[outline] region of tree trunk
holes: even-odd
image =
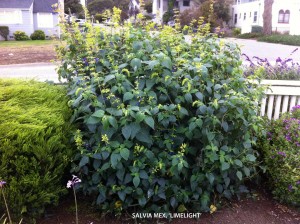
[[[274,1],[275,0],[264,0],[264,4],[263,21],[263,32],[265,35],[269,35],[272,34],[272,8]]]

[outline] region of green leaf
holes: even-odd
[[[169,57],[165,57],[162,62],[161,64],[162,66],[171,70],[172,68],[172,62],[170,58]]]
[[[89,117],[86,121],[86,124],[88,124],[92,125],[97,124],[101,122],[101,119],[97,118],[99,117],[94,117],[93,116]]]
[[[138,123],[142,122],[145,118],[145,115],[143,113],[139,112],[138,112],[135,117],[136,118],[136,122]]]
[[[230,168],[230,164],[225,162],[223,164],[222,162],[221,169],[223,171],[224,171]]]
[[[236,174],[240,181],[241,180],[242,180],[243,175],[242,174],[240,171],[237,171]]]
[[[206,176],[208,179],[211,185],[212,185],[215,179],[214,175],[211,173],[207,174],[206,175]]]
[[[222,124],[221,124],[225,132],[228,132],[228,127],[229,129],[228,124],[226,121],[223,121]]]
[[[132,130],[130,126],[131,125],[127,125],[122,128],[122,133],[125,139],[128,140],[131,135],[131,130]]]
[[[126,193],[123,191],[118,191],[118,195],[121,201],[125,201]]]
[[[115,153],[114,152],[111,156],[111,164],[112,168],[116,168],[117,165],[120,159],[120,155]]]
[[[137,134],[141,129],[140,125],[137,123],[132,123],[130,124],[131,132],[131,137],[132,139],[135,138]]]
[[[195,94],[197,98],[201,101],[203,101],[203,94],[200,92],[198,92]]]
[[[112,116],[109,116],[108,119],[109,123],[116,129],[118,128],[117,120]]]
[[[140,178],[137,176],[136,175],[133,179],[133,183],[136,188],[139,186],[140,182]]]
[[[93,117],[102,118],[104,116],[105,112],[102,110],[98,110],[94,112],[91,116]]]
[[[83,156],[80,161],[79,166],[79,167],[83,167],[84,166],[88,163],[89,163],[89,157],[85,156]]]
[[[246,176],[249,177],[250,175],[250,169],[248,167],[244,167],[243,170]]]
[[[235,162],[234,160],[235,164],[241,167],[243,167],[243,163],[239,160],[235,160]]]
[[[152,144],[152,139],[148,130],[144,129],[142,129],[137,135],[136,137],[139,141],[147,143]]]
[[[131,64],[130,64],[134,69],[135,70],[139,69],[141,66],[141,60],[137,58],[134,58],[131,62]]]
[[[127,161],[129,157],[130,153],[130,151],[126,148],[121,148],[120,154],[122,158],[126,160]]]
[[[107,75],[104,80],[104,83],[106,83],[111,80],[115,78],[115,75],[110,74],[112,75]]]
[[[192,95],[189,93],[188,93],[184,95],[185,99],[188,103],[192,103],[193,102],[192,99]]]
[[[253,162],[256,161],[256,157],[254,155],[250,154],[249,153],[246,157],[249,161]]]
[[[189,114],[187,110],[185,108],[181,107],[180,109],[180,113],[184,115],[187,115],[188,117]]]
[[[144,179],[148,179],[149,177],[146,171],[145,170],[141,170],[139,174],[140,178]]]
[[[152,117],[148,116],[145,118],[145,123],[150,127],[153,129],[154,129],[154,119]]]
[[[146,205],[147,201],[145,197],[143,196],[141,197],[139,197],[138,200],[140,206],[142,207]]]
[[[123,102],[130,100],[135,96],[130,92],[126,92],[123,97]]]

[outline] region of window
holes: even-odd
[[[177,1],[175,1],[174,6],[175,8],[179,8],[179,2]]]
[[[289,23],[290,13],[290,11],[288,10],[285,11],[284,19],[284,23]]]
[[[22,22],[22,12],[19,10],[7,10],[5,11],[0,11],[0,24],[21,24]]]
[[[283,11],[285,10],[280,10],[279,12],[278,19],[278,23],[287,23],[288,25],[290,16],[290,12],[289,10]]]
[[[246,13],[244,13],[244,20],[246,20]]]
[[[257,21],[257,11],[254,12],[253,22],[256,23]]]
[[[234,22],[236,25],[237,21],[237,14],[235,14],[234,18]]]
[[[188,7],[190,6],[190,1],[188,0],[184,1],[183,2],[183,6]]]
[[[38,27],[43,28],[53,28],[53,20],[52,13],[38,13],[37,16],[38,23]]]
[[[280,10],[279,13],[278,19],[278,23],[284,23],[284,20],[285,14],[283,10]]]

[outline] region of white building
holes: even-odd
[[[168,0],[153,0],[152,10],[155,17],[155,19],[157,22],[161,22],[162,20],[163,14],[168,11]],[[182,12],[187,9],[189,9],[196,6],[196,3],[192,0],[176,0],[174,6],[174,7],[179,9],[180,12]]]
[[[274,0],[272,8],[272,30],[282,33],[288,33],[292,35],[300,35],[300,28],[299,24],[300,18],[300,0]],[[264,0],[236,0],[235,4],[232,7],[231,13],[232,18],[231,25],[235,27],[241,28],[241,33],[247,33],[251,32],[253,26],[263,26]]]

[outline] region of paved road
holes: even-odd
[[[231,38],[227,38],[226,40],[234,42],[238,44],[241,48],[242,53],[244,53],[251,58],[254,56],[257,56],[261,58],[267,58],[270,62],[275,62],[278,57],[282,59],[291,58],[296,62],[300,62],[300,49],[291,55],[291,54],[295,49],[300,48],[300,47],[278,44],[259,42],[255,40],[241,39]],[[244,56],[243,59],[245,58]]]
[[[54,64],[50,63],[31,63],[33,64],[28,64],[8,65],[0,65],[0,78],[16,78],[31,79],[35,79],[39,81],[51,81],[58,82],[58,75],[57,75],[55,70],[56,66]]]
[[[246,54],[251,58],[254,56],[258,56],[261,58],[268,58],[269,61],[275,61],[278,57],[285,58],[293,58],[294,61],[300,62],[300,49],[290,56],[291,52],[292,52],[298,47],[292,46],[276,44],[266,43],[262,42],[258,42],[254,40],[248,40],[229,38],[225,41],[232,41],[240,45],[242,53]],[[54,64],[44,63],[37,63],[33,64],[9,65],[0,65],[0,78],[20,78],[35,79],[41,81],[51,81],[58,82],[58,76],[56,73]]]

